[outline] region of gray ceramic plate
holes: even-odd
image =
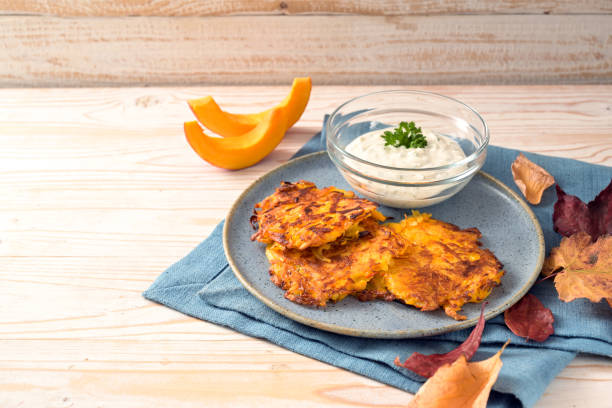
[[[223,236],[225,253],[236,276],[248,291],[274,310],[298,322],[332,332],[354,336],[378,338],[405,338],[427,336],[474,326],[480,313],[480,304],[466,304],[462,310],[469,318],[459,322],[445,315],[443,311],[424,312],[397,302],[373,301],[363,303],[350,296],[325,308],[313,308],[294,303],[284,298],[284,292],[269,280],[268,263],[264,253],[265,245],[249,240],[253,231],[249,222],[255,204],[274,192],[282,181],[310,180],[322,187],[333,185],[343,189],[351,189],[324,151],[295,159],[274,169],[253,183],[237,200],[226,219]],[[544,258],[544,241],[539,223],[524,201],[499,181],[480,171],[463,190],[449,200],[422,210],[432,213],[434,217],[457,225],[463,228],[476,227],[483,233],[483,245],[492,250],[503,264],[506,272],[500,285],[489,295],[485,318],[494,317],[518,301],[530,288],[539,274]],[[380,206],[381,213],[399,220],[405,211]]]

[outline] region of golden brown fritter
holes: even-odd
[[[371,278],[379,271],[385,271],[392,257],[402,252],[404,245],[402,239],[390,229],[370,218],[360,223],[358,238],[343,238],[322,247],[301,250],[285,248],[277,243],[269,244],[266,249],[266,255],[271,265],[270,270],[271,281],[286,291],[285,297],[297,303],[313,306],[325,306],[328,301],[335,302],[354,292],[363,290]]]
[[[279,188],[272,195],[255,205],[254,214],[251,218],[251,223],[258,226],[258,231],[250,238],[268,244],[276,242],[287,248],[293,248],[302,249],[320,246],[333,241],[340,237],[348,230],[355,227],[359,222],[369,217],[374,217],[380,220],[384,220],[384,216],[376,211],[377,205],[368,200],[357,198],[353,192],[338,189],[333,186],[318,190],[313,182],[300,181],[296,183],[283,182]]]
[[[434,310],[440,307],[444,308],[446,314],[457,320],[466,319],[459,312],[465,303],[482,301],[489,295],[493,287],[498,285],[504,272],[501,264],[490,250],[480,248],[481,233],[475,228],[461,229],[454,225],[433,219],[429,214],[421,214],[415,211],[412,216],[406,218],[399,223],[387,224],[405,239],[407,244],[402,254],[391,262],[387,271],[378,274],[368,285],[365,291],[356,295],[362,300],[377,298],[392,300],[396,299],[425,311]]]
[[[276,192],[256,205],[251,220],[259,229],[251,238],[267,244],[266,255],[270,263],[270,279],[285,291],[285,297],[297,303],[313,306],[325,306],[328,301],[337,302],[351,293],[362,300],[377,299],[398,300],[426,311],[444,308],[446,314],[458,320],[466,319],[459,312],[465,303],[483,301],[500,281],[503,274],[502,265],[489,250],[480,248],[480,232],[475,228],[461,229],[454,225],[433,219],[429,215],[416,212],[399,223],[379,224],[384,218],[370,201],[355,197],[354,193],[331,187],[318,190],[312,182],[300,181],[296,183],[283,182]]]

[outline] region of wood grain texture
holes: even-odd
[[[579,2],[568,0],[506,0],[458,0],[452,1],[418,0],[407,1],[397,0],[266,0],[260,1],[238,0],[214,0],[204,1],[182,0],[165,0],[161,1],[131,0],[110,1],[102,0],[60,0],[56,1],[42,0],[0,0],[0,14],[26,14],[68,16],[110,16],[114,17],[137,16],[211,16],[245,14],[326,14],[396,15],[475,14],[587,14],[608,13],[612,12],[612,4],[606,0],[586,0]]]
[[[345,16],[257,16],[213,17],[71,18],[16,16],[0,16],[0,86],[69,86],[203,84],[287,84],[295,76],[311,75],[315,84],[491,84],[542,83],[612,83],[612,15],[558,16],[509,15],[505,16],[437,16],[415,17]]]
[[[5,89],[0,92],[0,306],[0,407],[128,407],[153,406],[192,407],[399,407],[407,405],[411,395],[253,338],[181,314],[142,299],[141,293],[164,269],[193,249],[225,215],[235,199],[253,180],[287,159],[320,128],[322,117],[348,98],[386,87],[314,87],[306,113],[270,157],[250,168],[232,173],[204,164],[189,148],[182,133],[182,122],[193,118],[184,100],[212,93],[225,109],[240,112],[256,111],[274,105],[288,91],[288,87],[209,87],[187,88]],[[612,166],[612,86],[561,86],[501,87],[439,86],[418,88],[454,96],[477,108],[489,123],[493,144]],[[539,403],[537,408],[598,406],[612,385],[612,364],[609,359],[580,356],[555,379]]]

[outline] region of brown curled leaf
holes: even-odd
[[[550,255],[544,263],[543,274],[548,275],[558,271],[554,278],[555,286],[561,300],[568,302],[578,298],[586,298],[593,302],[598,302],[605,298],[612,307],[612,235],[605,235],[598,238],[596,242],[592,242],[590,236],[585,232],[581,231],[568,238],[563,238],[559,247],[553,248]]]
[[[554,178],[545,170],[525,157],[521,152],[511,166],[512,175],[516,184],[519,189],[530,203],[536,205],[540,203],[543,192],[555,183]]]
[[[600,236],[606,234],[612,234],[612,179],[610,184],[600,192],[594,200],[586,204],[576,196],[566,194],[557,184],[556,188],[557,194],[557,201],[554,206],[553,219],[553,226],[555,231],[564,236],[568,237],[580,231],[588,233],[594,242]]]
[[[554,333],[553,322],[554,324],[554,318],[551,310],[545,307],[535,295],[531,294],[526,294],[520,301],[504,312],[504,320],[509,329],[516,335],[531,340],[542,342],[546,340],[550,335]]]
[[[408,369],[423,377],[429,378],[434,375],[437,370],[442,366],[453,362],[463,355],[469,361],[473,356],[479,347],[485,323],[484,316],[484,311],[486,302],[482,304],[480,317],[476,325],[468,337],[463,343],[453,350],[444,354],[436,354],[426,355],[415,352],[402,364],[398,356],[394,361],[395,365]]]
[[[468,362],[463,354],[454,362],[443,366],[429,379],[423,385],[408,405],[409,408],[454,408],[459,407],[486,408],[488,399],[491,389],[497,378],[502,365],[500,356],[508,342],[494,355],[488,359],[477,362]]]

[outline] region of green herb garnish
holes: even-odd
[[[412,121],[410,122],[400,122],[397,128],[392,131],[385,131],[381,136],[385,141],[385,146],[389,145],[395,147],[403,146],[407,148],[423,148],[427,146],[427,141],[424,136],[420,127],[416,127],[415,123]]]

